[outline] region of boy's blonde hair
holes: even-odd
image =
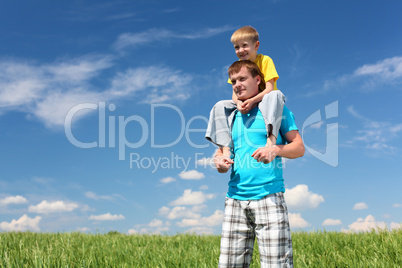
[[[258,41],[259,41],[259,35],[256,29],[250,26],[243,26],[234,32],[231,37],[231,42],[234,43],[242,39],[246,39],[250,40],[254,43]]]
[[[250,73],[252,77],[260,76],[261,80],[260,84],[259,85],[259,92],[260,92],[264,91],[266,86],[265,81],[264,75],[259,68],[255,63],[249,60],[240,60],[242,61],[237,61],[232,64],[229,68],[228,71],[229,77],[231,77],[231,75],[239,73],[243,66],[244,67],[250,72]]]

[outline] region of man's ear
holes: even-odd
[[[258,85],[260,85],[261,81],[261,79],[260,75],[257,75],[255,78]]]

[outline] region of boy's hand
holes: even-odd
[[[230,168],[230,167],[234,162],[230,157],[224,156],[220,155],[222,156],[215,156],[214,159],[214,163],[217,168],[218,172],[221,173],[226,173]]]
[[[279,150],[279,147],[275,146],[267,147],[261,147],[256,150],[251,156],[259,162],[264,162],[262,163],[267,164],[273,161],[278,154]]]
[[[237,110],[241,112],[243,114],[244,113],[243,110],[244,109],[243,106],[243,101],[239,100],[237,100]]]
[[[237,109],[243,114],[248,114],[256,105],[253,101],[252,99],[248,99],[244,101],[238,100],[237,105]]]

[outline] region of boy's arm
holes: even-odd
[[[229,170],[231,165],[234,163],[232,159],[230,157],[230,148],[228,147],[219,147],[216,152],[215,156],[214,157],[214,163],[219,173],[225,173]]]
[[[232,94],[232,98],[233,102],[237,104],[238,100],[237,96],[234,92],[233,90]]]
[[[238,103],[237,107],[239,111],[243,114],[246,114],[251,110],[257,106],[259,102],[261,102],[265,94],[267,94],[273,90],[274,86],[274,79],[270,79],[272,80],[267,81],[265,90],[259,93],[255,96],[241,103]],[[234,92],[233,95],[235,95]],[[233,100],[234,102],[234,97]]]
[[[251,156],[255,158],[258,162],[262,162],[267,164],[274,160],[275,157],[278,156],[284,157],[292,159],[304,156],[305,148],[301,136],[297,130],[291,130],[284,135],[288,143],[284,145],[276,145],[272,147],[262,147],[257,149]]]

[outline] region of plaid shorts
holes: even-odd
[[[225,204],[225,212],[222,229],[222,233],[219,264],[219,267],[249,267],[252,258],[255,236],[257,236],[258,245],[260,256],[261,267],[293,267],[293,256],[291,235],[288,217],[287,206],[282,192],[269,195],[259,200],[251,200],[243,201],[226,197]]]

